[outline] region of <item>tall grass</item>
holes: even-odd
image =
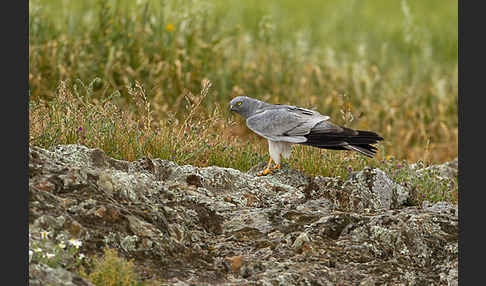
[[[221,1],[168,0],[164,1],[97,1],[31,0],[30,5],[29,29],[30,144],[47,147],[55,144],[79,142],[101,148],[114,157],[133,160],[142,156],[159,157],[189,164],[229,166],[245,170],[264,160],[267,155],[265,141],[248,131],[241,119],[229,113],[227,103],[235,95],[248,95],[275,103],[285,103],[314,108],[330,116],[333,122],[354,128],[374,130],[385,138],[377,155],[378,161],[388,155],[409,161],[444,162],[457,156],[458,137],[457,100],[458,85],[457,46],[457,1],[310,1]],[[370,160],[345,152],[327,151],[297,147],[289,163],[310,173],[335,174],[349,166],[357,168],[370,164]]]

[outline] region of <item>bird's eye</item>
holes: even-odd
[[[243,103],[240,101],[235,104],[238,106],[239,106]]]

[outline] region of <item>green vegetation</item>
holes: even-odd
[[[421,205],[425,201],[433,202],[442,201],[458,202],[458,179],[441,175],[441,172],[436,168],[427,168],[426,164],[420,160],[414,164],[414,166],[409,165],[405,160],[399,161],[392,158],[388,160],[383,161],[378,167],[385,171],[394,181],[410,189],[411,190],[410,203],[412,205]]]
[[[62,267],[69,269],[77,269],[81,264],[86,255],[79,252],[79,248],[83,243],[79,240],[72,238],[68,240],[61,236],[56,238],[50,237],[52,232],[45,231],[40,232],[41,239],[35,242],[29,241],[29,263],[40,263],[45,264],[53,268]]]
[[[161,281],[150,280],[142,282],[138,274],[135,266],[132,260],[127,260],[118,256],[116,249],[104,248],[104,255],[92,258],[92,270],[88,275],[82,267],[80,270],[80,275],[91,281],[95,286],[128,286],[161,285]]]
[[[57,144],[81,143],[102,149],[110,156],[132,161],[144,156],[173,160],[180,164],[213,165],[236,168],[244,171],[268,158],[266,142],[248,130],[240,118],[229,113],[228,102],[235,95],[247,95],[275,103],[286,103],[312,108],[331,116],[333,122],[353,128],[376,131],[385,138],[375,159],[369,159],[355,154],[297,146],[288,164],[309,174],[345,176],[349,169],[358,170],[366,166],[381,166],[388,156],[411,162],[441,163],[457,157],[458,139],[457,97],[458,93],[457,1],[387,1],[383,0],[369,1],[350,0],[332,1],[307,0],[235,1],[212,0],[200,1],[180,0],[98,1],[30,0],[29,29],[30,145],[48,147]]]

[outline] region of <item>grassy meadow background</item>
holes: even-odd
[[[221,0],[163,0],[111,1],[29,0],[29,88],[30,146],[48,147],[57,144],[79,143],[103,149],[108,155],[119,159],[134,160],[145,156],[173,160],[180,164],[215,165],[245,170],[268,159],[266,141],[249,131],[239,117],[229,113],[228,103],[233,96],[245,95],[276,103],[292,104],[315,109],[330,116],[333,122],[353,128],[376,131],[386,139],[380,144],[376,158],[370,159],[348,152],[329,151],[297,145],[288,164],[309,174],[346,176],[347,172],[369,166],[395,166],[420,161],[428,164],[449,161],[458,156],[458,30],[457,1],[445,0],[410,1],[308,0],[229,1]]]

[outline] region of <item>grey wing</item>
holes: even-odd
[[[287,134],[301,136],[306,135],[310,133],[312,128],[316,126],[319,123],[327,120],[331,117],[322,115],[318,112],[298,107],[292,106],[288,106],[287,111],[293,114],[299,118],[300,124],[291,130],[287,131]]]
[[[259,135],[269,140],[276,141],[283,141],[293,143],[302,143],[308,140],[303,136],[310,133],[311,129],[319,122],[329,119],[329,117],[321,115],[317,112],[292,106],[282,106],[278,108],[267,109],[247,118],[246,122],[249,129],[250,129]]]

